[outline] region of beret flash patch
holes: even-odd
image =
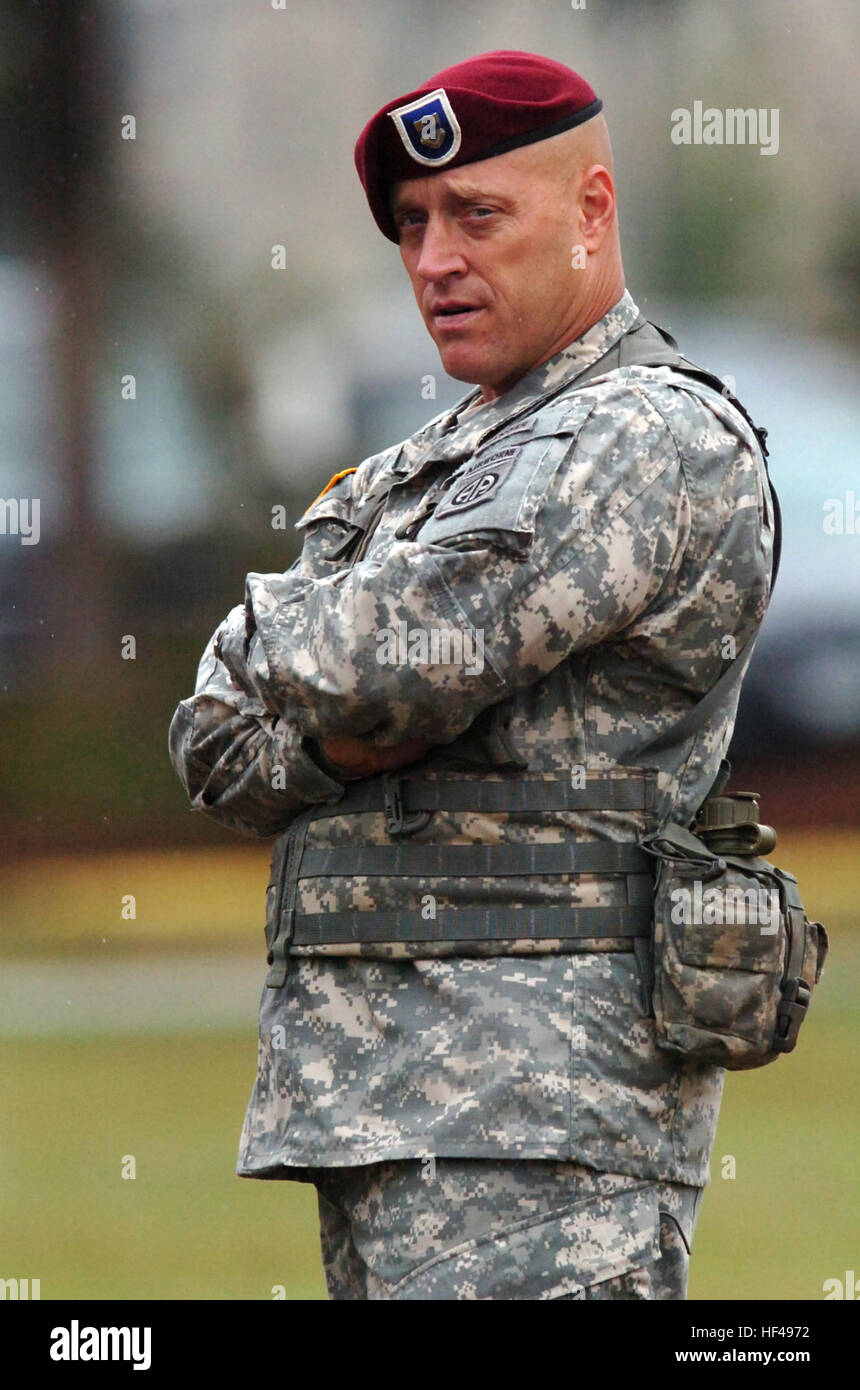
[[[389,113],[408,153],[418,162],[430,166],[445,164],[457,155],[461,142],[461,130],[445,90],[440,88]]]

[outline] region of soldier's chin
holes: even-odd
[[[443,368],[447,375],[453,379],[469,384],[480,384],[486,380],[486,371],[489,365],[478,360],[467,351],[453,346],[446,348],[440,348],[440,356]]]

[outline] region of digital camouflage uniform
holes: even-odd
[[[343,1299],[450,1300],[457,1299],[604,1300],[677,1299],[685,1296],[690,1244],[703,1188],[597,1172],[583,1165],[542,1160],[501,1161],[426,1159],[420,1162],[400,1161],[363,1168],[336,1168],[317,1175],[323,1254],[330,1296]]]
[[[576,389],[576,379],[633,325],[639,313],[628,294],[585,334],[493,401],[469,412],[478,394],[336,481],[300,520],[304,553],[287,574],[247,575],[245,603],[230,614],[201,658],[195,696],[179,705],[171,729],[171,755],[195,807],[245,834],[276,835],[267,917],[270,971],[261,1006],[258,1074],[240,1143],[239,1175],[316,1180],[333,1297],[684,1297],[688,1243],[713,1141],[724,1074],[720,1068],[676,1060],[656,1048],[637,942],[586,934],[601,911],[647,912],[651,886],[628,862],[638,840],[659,823],[689,823],[711,787],[734,727],[737,687],[694,736],[651,755],[646,749],[696,704],[757,629],[767,605],[774,526],[762,455],[749,424],[719,391],[666,367],[623,367]],[[370,779],[351,783],[325,764],[315,740],[345,734],[385,746],[415,737],[434,745],[425,759],[401,771],[407,808],[410,777],[469,789],[393,841]],[[585,777],[581,809],[480,810],[479,789],[520,778],[540,789]],[[574,944],[552,938],[551,922],[580,912],[584,928]],[[589,789],[619,783],[617,809],[589,810]],[[469,941],[451,944],[435,924],[472,920]],[[415,922],[412,941],[387,942],[386,922]],[[609,844],[628,872],[588,871],[605,864]],[[481,938],[485,922],[505,923],[507,940]],[[355,923],[377,924],[376,941],[359,940]],[[424,1204],[422,1230],[397,1227]],[[440,1201],[444,1186],[460,1195],[451,1214]]]

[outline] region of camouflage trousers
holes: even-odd
[[[690,1248],[703,1188],[599,1172],[579,1164],[547,1160],[424,1159],[313,1171],[319,1204],[322,1256],[330,1299],[381,1300],[533,1299],[684,1300],[686,1295]]]

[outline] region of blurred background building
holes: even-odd
[[[393,245],[377,233],[353,167],[353,142],[382,103],[457,60],[491,49],[531,49],[582,70],[602,97],[614,142],[627,282],[642,311],[677,334],[686,353],[726,378],[770,436],[772,474],[783,503],[785,534],[780,581],[747,678],[732,752],[736,786],[761,792],[763,816],[786,834],[775,859],[798,874],[806,901],[834,932],[834,954],[797,1058],[729,1084],[716,1153],[737,1154],[741,1179],[712,1188],[699,1225],[692,1297],[808,1298],[857,1262],[850,1219],[857,1144],[844,1077],[856,1039],[857,770],[860,765],[860,470],[858,466],[858,7],[849,0],[366,0],[6,0],[0,12],[0,836],[3,1074],[1,1078],[3,1277],[42,1277],[42,1297],[251,1298],[323,1296],[311,1192],[232,1180],[232,1149],[254,1073],[255,996],[261,986],[267,845],[243,841],[191,813],[167,757],[167,728],[177,701],[191,693],[202,645],[242,594],[245,572],[287,569],[299,550],[292,523],[334,472],[404,437],[469,389],[444,377]],[[703,106],[779,111],[779,147],[673,144],[672,111]],[[120,1161],[131,1154],[146,1181],[120,1183]]]
[[[572,5],[504,0],[453,7],[436,0],[251,4],[230,0],[8,1],[2,14],[0,268],[0,494],[5,501],[40,498],[39,544],[0,534],[0,682],[9,747],[3,803],[5,845],[130,842],[167,836],[218,839],[186,812],[163,750],[172,707],[190,690],[200,644],[240,595],[245,571],[287,568],[297,551],[293,530],[272,530],[273,505],[296,517],[331,473],[402,437],[467,389],[443,376],[393,247],[376,233],[351,162],[355,135],[380,103],[454,60],[489,47],[528,47],[582,68],[603,97],[614,140],[628,283],[645,313],[681,332],[687,352],[734,381],[739,395],[770,430],[773,475],[785,503],[784,570],[744,695],[734,751],[795,815],[801,802],[777,789],[781,770],[806,786],[803,809],[823,818],[845,814],[844,772],[860,745],[857,526],[825,532],[828,500],[850,511],[858,488],[856,90],[852,75],[859,17],[852,5],[654,0]],[[778,109],[779,149],[672,144],[670,112],[700,99],[706,106]],[[135,636],[135,660],[121,655],[126,635]]]

